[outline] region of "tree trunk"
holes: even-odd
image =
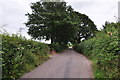
[[[51,44],[55,43],[54,42],[53,36],[51,36]]]

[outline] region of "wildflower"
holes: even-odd
[[[32,45],[27,45],[30,46]]]
[[[20,50],[19,46],[16,50]]]
[[[106,33],[110,36],[112,36],[112,32],[110,32]]]
[[[21,47],[22,51],[24,48],[25,47]]]

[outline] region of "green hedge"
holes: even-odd
[[[85,54],[83,55],[89,56],[90,59],[92,59],[94,68],[94,73],[96,78],[117,78],[119,75],[120,74],[118,66],[120,65],[118,65],[119,59],[120,49],[118,43],[119,40],[120,42],[120,38],[118,37],[119,33],[118,32],[118,28],[120,25],[120,23],[112,23],[107,25],[106,24],[106,28],[100,31],[96,34],[96,37],[90,39],[82,42],[79,44],[75,46],[74,47],[75,50],[79,52]]]
[[[55,50],[57,52],[61,52],[67,48],[67,47],[68,46],[57,43],[52,43],[54,44],[49,44],[49,46],[51,50]]]
[[[2,67],[3,71],[2,75],[4,75],[1,77],[6,78],[18,78],[24,74],[25,72],[29,72],[31,70],[36,67],[48,58],[49,48],[47,45],[42,43],[30,40],[27,40],[27,39],[17,35],[11,35],[11,36],[8,34],[4,34],[0,35],[1,37],[2,35],[2,49],[3,47],[2,52]]]

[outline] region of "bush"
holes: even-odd
[[[84,49],[84,42],[81,42],[81,43],[73,46],[73,49],[78,52],[82,54]]]
[[[53,43],[55,44],[49,44],[49,46],[51,50],[55,50],[57,52],[62,52],[65,48],[66,50],[67,46],[57,43]]]
[[[10,78],[15,79],[13,78],[18,78],[24,74],[26,72],[28,72],[40,64],[48,58],[49,48],[48,46],[42,43],[33,41],[31,40],[27,40],[27,39],[17,35],[11,35],[11,36],[8,34],[1,34],[0,36],[2,36],[2,48],[3,46],[2,55],[2,64],[3,74],[2,72],[3,78]]]
[[[120,40],[118,36],[118,26],[120,26],[120,24],[118,23],[112,23],[107,25],[106,24],[106,28],[100,31],[96,34],[96,37],[90,39],[83,42],[82,42],[75,47],[75,50],[84,54],[90,57],[92,60],[94,64],[93,63],[94,67],[95,77],[98,78],[116,78],[118,77],[120,73],[119,72],[118,63],[119,59],[118,61],[119,56],[118,56],[120,53],[120,49],[118,44],[118,40],[119,42]]]

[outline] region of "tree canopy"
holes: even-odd
[[[74,10],[72,7],[67,5],[67,3],[62,1],[58,2],[48,2],[38,1],[40,2],[32,3],[31,5],[32,13],[27,13],[26,16],[28,16],[28,22],[26,24],[27,27],[29,28],[28,33],[31,36],[35,39],[40,39],[51,40],[51,43],[55,43],[66,44],[69,42],[80,42],[81,39],[84,38],[86,39],[92,36],[93,36],[95,30],[97,30],[96,27],[92,21],[85,15],[75,11]]]
[[[88,39],[94,36],[96,31],[97,31],[96,25],[94,23],[87,15],[83,14],[80,13],[75,11],[75,13],[79,18],[79,24],[78,28],[79,28],[75,36],[74,37],[74,42],[76,40],[77,43],[80,43],[81,41],[81,39]]]

